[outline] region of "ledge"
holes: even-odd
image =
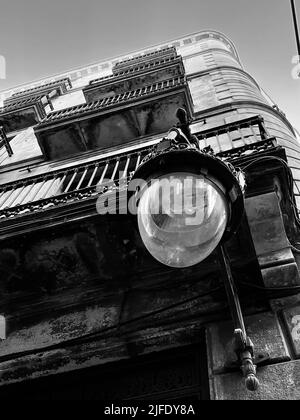
[[[122,106],[127,103],[130,103],[137,100],[152,97],[161,92],[165,92],[181,86],[187,86],[186,81],[184,76],[178,76],[178,77],[160,82],[131,91],[126,92],[112,97],[104,98],[101,100],[86,104],[72,107],[50,113],[41,122],[35,130],[38,132],[45,127],[55,124],[80,118],[84,118],[98,113],[104,109],[116,107],[120,104]]]

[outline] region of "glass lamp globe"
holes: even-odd
[[[180,172],[160,176],[152,180],[141,192],[138,207],[138,223],[140,234],[145,246],[154,258],[165,265],[176,268],[190,267],[199,263],[209,256],[222,239],[226,228],[229,216],[229,210],[225,194],[215,182],[202,175]]]

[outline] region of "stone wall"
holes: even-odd
[[[263,365],[258,367],[257,375],[260,382],[260,389],[256,392],[247,391],[241,373],[236,371],[230,371],[230,367],[236,357],[232,350],[232,337],[233,327],[231,323],[226,322],[211,325],[208,329],[207,335],[208,339],[209,369],[211,398],[218,400],[300,400],[300,355],[299,351],[300,345],[300,316],[295,314],[300,314],[300,295],[295,300],[295,304],[291,309],[290,305],[285,309],[271,311],[251,316],[246,318],[246,328],[255,346],[255,354],[258,359],[268,358]],[[293,316],[288,318],[287,324],[283,320],[284,316],[289,314],[292,310]],[[298,353],[294,352],[294,348],[298,348]]]

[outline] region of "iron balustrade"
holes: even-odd
[[[40,211],[44,211],[55,206],[64,206],[81,200],[96,199],[99,194],[99,188],[118,188],[121,178],[126,185],[144,157],[149,154],[153,146],[148,146],[135,152],[125,153],[108,158],[96,160],[90,163],[75,166],[5,184],[0,187],[0,220]],[[239,134],[244,144],[238,148],[232,139],[231,140],[233,146],[226,151],[221,147],[215,149],[216,154],[225,160],[233,161],[238,158],[246,157],[251,153],[263,151],[274,148],[276,143],[274,138],[269,138],[261,117],[253,117],[216,128],[203,131],[197,134],[201,148],[214,144],[218,144],[217,137]],[[206,139],[205,144],[201,145],[202,139]]]
[[[112,75],[105,76],[100,78],[94,79],[90,81],[89,86],[103,83],[109,81],[114,81],[124,76],[131,75],[129,74],[143,72],[149,70],[172,63],[178,62],[182,62],[181,57],[177,56],[173,56],[159,59],[157,59],[154,61],[147,62],[143,62],[139,65],[137,65],[124,69],[120,70]]]
[[[175,56],[177,55],[177,51],[175,47],[168,47],[163,49],[144,54],[118,62],[113,68],[113,72],[118,71],[119,71],[120,68],[134,65],[144,61],[163,56],[168,55]]]
[[[172,56],[170,57],[162,58],[161,60],[157,59],[154,61],[142,62],[139,66],[135,65],[131,67],[124,69],[113,72],[115,77],[128,75],[132,73],[135,73],[140,72],[161,66],[166,65],[173,62],[180,57],[176,56]]]
[[[0,116],[15,111],[23,109],[30,106],[37,106],[39,109],[41,115],[42,115],[46,114],[45,113],[44,107],[48,105],[53,109],[52,104],[50,99],[47,95],[43,94],[45,95],[32,96],[18,99],[17,98],[15,102],[12,102],[6,105],[2,108],[0,110]]]
[[[68,108],[62,110],[49,113],[41,122],[38,127],[43,127],[63,120],[73,118],[71,117],[84,116],[99,111],[99,110],[114,106],[125,102],[134,101],[140,98],[149,96],[176,87],[187,85],[186,78],[183,76],[178,76],[166,80],[157,82],[153,84],[134,90],[125,92],[111,97],[107,97],[100,100],[89,103]]]
[[[89,83],[89,85],[97,84],[114,79],[115,76],[111,74],[106,76],[105,76],[95,79],[91,80]]]
[[[200,148],[204,148],[210,146],[218,153],[220,153],[240,147],[258,142],[262,140],[267,140],[270,136],[264,124],[264,119],[260,116],[252,117],[242,120],[226,124],[216,127],[210,129],[204,130],[197,134],[197,137],[200,142]]]
[[[66,78],[62,79],[51,82],[45,84],[21,91],[15,93],[4,101],[4,105],[14,102],[16,102],[20,100],[20,98],[29,96],[32,97],[36,97],[37,95],[41,96],[41,91],[44,95],[46,90],[47,91],[49,92],[53,89],[57,88],[61,88],[61,89],[63,93],[68,91],[68,90],[72,88],[72,86],[71,82],[69,78]]]
[[[91,163],[57,171],[30,178],[20,181],[6,184],[0,188],[0,218],[6,218],[46,209],[62,204],[67,204],[76,201],[96,197],[99,193],[99,187],[108,188],[118,186],[121,178],[126,185],[132,173],[136,170],[144,156],[148,153],[149,148],[146,148],[141,151],[121,156],[114,157],[109,160],[99,160]]]

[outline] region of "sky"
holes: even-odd
[[[300,100],[300,79],[293,79],[292,72],[295,67],[291,60],[297,53],[295,38],[291,15],[290,0],[0,0],[0,55],[6,58],[6,80],[0,79],[0,91],[14,86],[109,58],[127,53],[206,29],[213,29],[224,33],[235,43],[246,71],[250,73],[286,114],[288,118],[300,132],[299,104]],[[300,0],[296,0],[296,4],[300,21]]]

